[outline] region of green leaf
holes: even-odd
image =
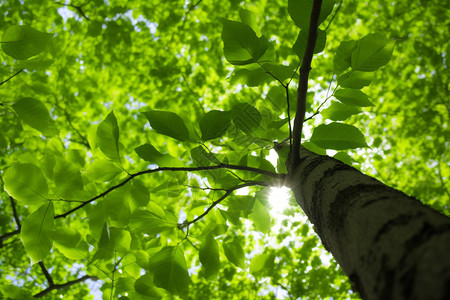
[[[35,299],[31,294],[23,289],[23,287],[19,287],[14,285],[9,285],[3,284],[5,285],[0,285],[0,296],[3,296],[2,299],[11,299],[30,300]]]
[[[295,54],[301,59],[303,59],[304,53],[306,49],[308,35],[308,31],[303,29],[302,29],[299,34],[296,41],[293,46],[292,48]],[[316,43],[314,51],[314,53],[318,53],[322,52],[325,47],[326,41],[326,32],[323,30],[318,29],[318,34]]]
[[[152,128],[159,133],[173,138],[183,142],[189,140],[189,132],[183,120],[175,113],[167,111],[162,111],[152,110],[143,113],[149,121]]]
[[[368,72],[374,71],[384,65],[388,63],[391,58],[394,47],[395,41],[386,39],[383,35],[377,34],[369,34],[358,41],[356,47],[353,51],[351,57],[351,66],[353,70],[365,71]]]
[[[16,59],[24,60],[36,55],[40,53],[46,49],[51,40],[51,35],[37,30],[29,26],[25,25],[17,25],[7,28],[3,33],[2,40],[1,42],[3,51],[8,55]]]
[[[253,106],[249,104],[245,103],[240,103],[232,107],[232,119],[235,126],[243,131],[249,135],[254,129],[258,128],[261,122],[261,115],[257,109]]]
[[[143,159],[146,161],[153,163],[157,163],[160,159],[164,157],[164,155],[159,152],[153,145],[147,143],[135,148],[135,152]]]
[[[12,107],[24,122],[48,136],[53,135],[57,133],[57,131],[53,124],[48,111],[46,107],[42,102],[38,100],[33,98],[27,97],[28,98],[23,98],[14,103]]]
[[[65,198],[76,198],[77,192],[83,191],[83,181],[80,173],[80,169],[68,161],[56,155],[55,158],[56,164],[54,170],[54,178],[56,187],[59,195]]]
[[[105,200],[106,215],[110,218],[110,222],[111,226],[122,227],[127,226],[130,220],[131,211],[129,201],[130,195],[129,188],[129,184],[125,188],[117,189],[105,196]]]
[[[118,251],[124,253],[128,252],[130,250],[131,238],[130,232],[126,230],[120,228],[110,227],[110,235],[111,245],[113,249]]]
[[[109,161],[105,159],[96,159],[87,169],[85,173],[88,178],[94,181],[99,182],[111,181],[115,177],[122,173],[123,169],[119,167],[116,163]]]
[[[364,93],[359,90],[353,89],[340,89],[335,92],[334,96],[340,101],[345,104],[355,106],[365,107],[370,106],[374,106],[374,104],[370,101],[368,96]]]
[[[357,108],[343,104],[339,102],[333,100],[332,104],[328,108],[321,111],[321,114],[324,118],[336,121],[345,120],[351,116],[355,114],[359,114],[362,111]]]
[[[148,273],[141,276],[141,277],[137,279],[134,285],[135,289],[138,293],[143,295],[145,296],[152,297],[149,299],[160,299],[162,298],[161,294],[158,290],[158,289],[153,283],[153,275]]]
[[[250,263],[250,273],[255,276],[269,274],[273,269],[275,256],[272,254],[260,254],[253,257]]]
[[[351,55],[356,46],[356,41],[342,41],[336,51],[336,55],[335,53],[333,64],[334,62],[334,71],[337,75],[348,69],[351,65]]]
[[[229,238],[225,240],[224,241],[222,245],[224,250],[225,255],[229,261],[233,263],[234,265],[238,267],[243,268],[245,267],[245,254],[241,245],[238,240],[239,239],[233,238]]]
[[[288,0],[288,11],[291,17],[291,18],[298,27],[305,30],[309,29],[309,26],[312,8],[313,0]],[[335,2],[334,0],[323,0],[318,25],[322,23],[332,11],[334,6]]]
[[[83,241],[82,237],[78,230],[67,226],[62,227],[58,228],[51,233],[52,238],[54,243],[54,247],[58,249],[64,256],[70,259],[85,259],[88,255],[88,247],[87,243]]]
[[[54,221],[54,211],[53,202],[48,203],[43,205],[37,210],[32,213],[23,221],[21,230],[20,237],[28,256],[30,257],[32,264],[42,261],[50,252],[53,244],[51,237]]]
[[[8,168],[3,176],[4,186],[5,190],[14,198],[26,205],[40,205],[47,202],[48,192],[48,185],[40,168],[33,164],[29,163],[24,163],[22,164],[15,164]]]
[[[363,88],[365,86],[369,86],[373,78],[373,73],[369,72],[365,72],[355,71],[352,70],[339,76],[337,80],[339,85],[344,88],[359,89]]]
[[[260,65],[243,68],[240,69],[236,68],[232,75],[230,79],[231,84],[241,83],[252,87],[261,85],[263,83],[268,83],[273,81],[278,80],[282,82],[293,77],[295,71],[289,66],[281,65],[270,63],[261,63],[261,67]]]
[[[270,215],[265,206],[258,201],[255,201],[255,205],[254,203],[252,214],[251,212],[250,217],[252,219],[256,230],[261,232],[265,234],[269,232],[272,226],[271,221]]]
[[[99,125],[97,129],[96,138],[98,144],[102,152],[109,158],[114,161],[120,161],[119,148],[119,130],[116,117],[112,111]]]
[[[217,138],[222,136],[226,131],[230,125],[231,119],[231,113],[228,111],[223,111],[213,110],[206,113],[200,121],[199,126],[200,124],[200,129],[202,133],[202,140],[205,141]]]
[[[132,182],[131,186],[131,190],[130,190],[132,198],[137,205],[140,206],[146,206],[150,200],[150,196],[148,188],[141,181],[135,178]]]
[[[333,157],[341,161],[346,164],[351,166],[353,160],[351,156],[350,156],[345,152],[337,152]]]
[[[254,13],[246,9],[240,8],[239,11],[240,18],[243,24],[245,24],[251,27],[254,32],[255,32],[257,36],[261,36],[261,33],[259,28],[257,24],[256,17]]]
[[[210,234],[206,236],[199,250],[199,255],[200,261],[205,270],[205,277],[209,278],[217,275],[220,269],[220,263],[219,248],[217,243],[213,236]]]
[[[48,69],[53,63],[55,61],[52,59],[48,59],[40,57],[36,57],[38,58],[27,59],[29,60],[18,61],[15,66],[16,68],[21,69],[25,69],[29,71],[35,71],[33,70],[40,71]]]
[[[269,42],[265,36],[263,36],[258,38],[256,34],[250,26],[239,22],[222,19],[223,28],[222,33],[222,38],[224,45],[224,54],[228,62],[235,65],[244,65],[257,62],[264,54],[269,47]]]
[[[340,123],[331,123],[327,125],[323,124],[315,128],[313,134],[311,138],[311,142],[322,148],[327,149],[341,150],[367,147],[368,146],[365,141],[364,135],[354,126]]]
[[[209,166],[211,163],[218,164],[221,162],[211,153],[207,153],[202,146],[197,146],[191,150],[191,156],[196,165],[201,166]]]
[[[324,149],[320,147],[313,143],[309,142],[302,142],[302,144],[301,145],[310,151],[314,152],[315,153],[321,155],[326,155],[326,149]]]
[[[172,246],[167,246],[153,256],[149,262],[149,268],[154,275],[153,281],[156,286],[166,289],[173,294],[182,295],[186,294],[190,280],[183,251],[179,246],[174,247]]]
[[[158,234],[165,230],[174,228],[175,225],[168,223],[167,217],[163,210],[155,203],[149,202],[147,210],[140,209],[133,212],[130,218],[130,223],[129,225],[131,229],[150,235]]]

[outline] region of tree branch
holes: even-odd
[[[290,153],[288,170],[288,174],[292,175],[293,171],[300,161],[300,150],[303,122],[306,111],[306,101],[308,86],[308,78],[311,67],[311,63],[314,52],[317,36],[318,22],[322,4],[322,0],[314,0],[311,13],[307,43],[300,70],[298,90],[297,109],[296,115],[294,120],[293,139],[292,151]]]
[[[257,173],[262,175],[266,175],[275,179],[280,182],[284,182],[285,174],[280,174],[274,173],[269,171],[251,167],[228,164],[221,164],[215,166],[193,167],[159,167],[154,169],[142,171],[137,173],[132,174],[127,178],[118,184],[115,185],[98,195],[86,201],[65,213],[55,216],[55,219],[63,218],[80,209],[90,203],[96,200],[105,196],[114,190],[124,185],[134,178],[141,175],[154,173],[164,171],[178,172],[195,171],[211,170],[220,169],[230,169],[247,171]]]
[[[20,219],[19,219],[14,200],[12,196],[9,196],[14,218],[17,225],[18,230],[20,231],[21,227]]]
[[[38,263],[43,273],[47,280],[49,287],[52,286],[54,286],[54,283],[52,278],[50,274],[45,266],[41,260],[39,263]]]
[[[19,74],[23,71],[25,70],[22,69],[20,70],[5,80],[0,83],[0,86],[7,82]]]
[[[47,288],[32,297],[39,298],[45,296],[45,295],[54,290],[67,288],[71,286],[79,283],[89,279],[94,280],[98,280],[98,278],[94,276],[90,276],[86,275],[75,280],[69,281],[63,284],[55,284],[51,285]]]
[[[186,221],[180,224],[179,225],[180,228],[188,227],[190,225],[196,222],[204,217],[217,205],[236,190],[246,187],[250,186],[263,185],[268,186],[268,184],[263,182],[255,181],[251,181],[240,185],[238,185],[226,190],[225,194],[211,204],[206,210],[206,211],[197,217],[190,221]]]
[[[65,4],[60,2],[56,2],[54,3],[62,6],[71,7],[77,10],[78,13],[87,20],[89,21],[91,20],[87,17],[82,9],[83,6],[87,4],[88,3],[83,4],[78,6],[70,4]]]

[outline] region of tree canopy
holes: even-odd
[[[43,298],[88,299],[101,292],[103,299],[313,299],[332,297],[336,299],[360,299],[332,256],[328,254],[292,195],[287,206],[276,212],[280,200],[273,196],[286,179],[286,165],[295,127],[299,83],[306,85],[302,145],[311,151],[336,158],[450,216],[450,194],[449,122],[450,118],[448,9],[445,2],[435,0],[425,1],[373,2],[324,0],[319,14],[316,47],[308,50],[312,1],[235,1],[198,0],[194,1],[33,1],[1,0],[0,133],[0,279],[0,296],[13,299]],[[313,51],[308,80],[298,82],[306,52]]]

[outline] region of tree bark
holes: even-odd
[[[354,288],[363,299],[397,300],[406,299],[450,300],[450,219],[423,204],[418,200],[390,187],[331,157],[318,155],[307,150],[302,147],[300,163],[292,178],[292,188],[297,202],[311,221],[325,248],[330,251],[352,282]]]

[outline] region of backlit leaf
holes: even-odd
[[[334,96],[341,102],[348,105],[364,107],[371,106],[374,104],[370,101],[368,96],[359,90],[353,89],[340,89],[335,92]]]
[[[256,230],[261,232],[264,233],[268,233],[272,227],[270,215],[266,207],[258,201],[255,201],[255,205],[254,203],[252,214],[251,212],[250,217],[252,220]]]
[[[24,60],[36,55],[40,53],[45,50],[51,40],[51,35],[37,30],[27,25],[16,25],[8,28],[4,30],[1,42],[3,51],[10,56],[16,59]]]
[[[183,120],[175,113],[167,111],[162,111],[152,110],[150,111],[144,112],[144,114],[150,123],[151,127],[156,131],[161,134],[166,135],[183,142],[189,139],[189,132]]]
[[[392,55],[393,50],[395,42],[387,39],[380,34],[370,34],[357,41],[357,46],[353,51],[351,57],[351,65],[352,69],[356,70],[369,72],[374,71],[384,65],[388,63]]]
[[[256,17],[254,13],[246,9],[241,8],[240,10],[239,8],[239,13],[242,23],[243,23],[251,27],[255,33],[259,36],[261,35],[261,33],[257,24]]]
[[[245,254],[243,249],[242,246],[238,240],[238,239],[235,238],[231,239],[232,238],[225,240],[222,245],[224,250],[225,255],[228,259],[231,262],[238,267],[243,268],[245,267]]]
[[[356,46],[356,41],[342,41],[336,51],[333,63],[334,63],[334,71],[337,75],[348,69],[351,65],[351,55]]]
[[[110,181],[115,177],[123,172],[122,168],[119,167],[116,163],[109,161],[105,159],[97,159],[86,169],[86,175],[92,180],[100,182]]]
[[[48,192],[48,185],[41,170],[36,165],[29,163],[24,163],[20,164],[15,164],[7,169],[3,177],[5,190],[14,198],[26,205],[41,205],[47,202]]]
[[[260,125],[261,121],[261,115],[257,109],[253,106],[249,104],[245,103],[241,103],[236,105],[232,107],[232,120],[236,127],[237,127],[246,133],[249,134]]]
[[[190,281],[185,260],[184,253],[180,246],[167,246],[153,256],[149,262],[149,268],[154,275],[153,281],[156,286],[163,288],[174,294],[182,295],[186,293],[189,285],[189,281]]]
[[[48,202],[26,217],[22,224],[20,237],[28,256],[30,257],[32,264],[42,261],[50,252],[53,244],[51,237],[51,232],[53,228],[54,220],[54,211],[53,202]]]
[[[223,28],[222,33],[222,38],[224,45],[224,53],[228,62],[235,65],[244,65],[256,62],[261,58],[269,47],[269,42],[265,36],[260,37],[258,38],[256,34],[250,26],[239,22],[222,19]]]
[[[38,100],[33,98],[27,97],[19,100],[13,104],[13,108],[23,121],[32,127],[40,131],[45,135],[51,135],[55,134],[56,128],[50,128],[54,127],[48,111],[46,107],[42,102]]]
[[[302,29],[307,30],[309,27],[310,20],[313,2],[313,0],[288,0],[288,11],[292,19],[297,26]],[[333,9],[335,2],[334,0],[323,0],[318,24],[320,25],[327,17]]]
[[[304,53],[306,49],[308,35],[308,31],[303,29],[302,29],[299,34],[296,41],[293,46],[292,48],[295,53],[301,59],[303,59]],[[318,53],[322,52],[325,46],[326,42],[326,32],[323,30],[318,29],[318,34],[314,51],[314,53]]]
[[[112,111],[100,124],[97,129],[96,140],[101,150],[106,156],[112,160],[116,161],[120,161],[119,148],[119,130],[116,117]]]
[[[228,111],[222,111],[212,110],[205,114],[199,123],[202,134],[202,140],[206,141],[212,139],[220,137],[225,133],[229,126],[231,121],[231,113]]]
[[[354,126],[340,123],[331,123],[326,125],[322,124],[315,128],[313,134],[310,141],[322,148],[327,149],[341,150],[367,147],[368,146],[365,141],[364,135]]]
[[[360,89],[366,86],[370,85],[371,82],[373,78],[373,73],[369,72],[354,71],[352,70],[346,73],[345,73],[338,77],[338,83],[341,87],[345,88],[356,89]]]
[[[58,228],[51,233],[52,238],[54,243],[54,247],[58,249],[64,256],[70,259],[85,259],[88,254],[88,247],[87,243],[83,241],[81,234],[75,229],[67,226],[63,226]]]
[[[350,106],[340,103],[336,101],[333,101],[329,108],[322,110],[321,114],[324,118],[336,121],[344,120],[355,114],[357,114],[361,112],[359,109],[352,106]]]
[[[220,266],[219,249],[218,245],[216,241],[212,235],[207,235],[199,250],[199,255],[200,261],[205,270],[206,277],[211,277],[215,275],[219,272]]]

